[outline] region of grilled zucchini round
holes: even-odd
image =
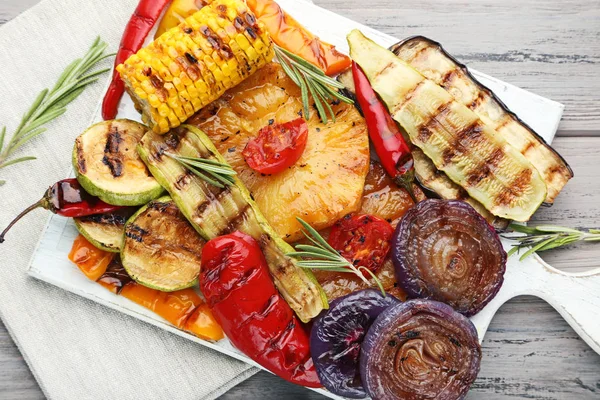
[[[145,126],[134,121],[122,119],[100,122],[90,127],[76,139],[73,152],[73,164],[77,175],[77,179],[87,192],[110,204],[128,206],[143,205],[163,194],[163,189],[150,173],[138,155],[136,149],[137,144],[148,130]]]
[[[201,250],[205,242],[185,218],[173,201],[169,196],[164,196],[151,202],[133,215],[125,225],[125,239],[121,254],[122,263],[130,276],[137,282],[145,286],[162,291],[168,292],[183,289],[195,285],[200,271]]]
[[[76,218],[73,219],[77,229],[86,239],[96,247],[102,250],[112,252],[120,252],[124,242],[124,230],[126,221],[134,212],[136,208],[127,208],[113,213],[100,214]]]

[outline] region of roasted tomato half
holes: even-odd
[[[332,228],[327,242],[345,258],[356,266],[363,266],[374,272],[378,270],[383,263],[387,254],[390,249],[390,241],[394,231],[390,223],[383,219],[370,215],[348,215],[337,222]]]
[[[260,130],[257,137],[249,141],[242,153],[247,164],[254,170],[264,174],[276,174],[295,164],[300,158],[306,146],[308,135],[308,126],[306,122],[302,117],[295,120],[280,124],[271,124],[265,127]]]

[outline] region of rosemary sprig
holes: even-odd
[[[233,176],[237,173],[227,164],[213,160],[195,157],[188,157],[176,155],[171,153],[166,152],[163,154],[178,162],[195,175],[209,183],[220,188],[234,184],[234,180]]]
[[[374,273],[364,266],[357,267],[343,257],[332,247],[327,242],[319,233],[301,218],[297,218],[304,228],[303,234],[313,245],[300,244],[295,246],[297,251],[286,254],[293,257],[302,259],[297,263],[301,268],[318,269],[336,272],[353,273],[369,286],[372,285],[362,272],[367,272],[375,282],[381,291],[384,297],[387,296],[381,282]]]
[[[66,106],[79,96],[88,85],[98,80],[100,75],[110,70],[110,68],[89,72],[97,63],[114,54],[104,54],[108,45],[98,37],[85,55],[69,64],[57,81],[52,89],[45,89],[38,95],[30,109],[24,114],[20,123],[10,139],[5,146],[6,132],[6,125],[0,132],[0,169],[19,163],[36,159],[33,155],[16,158],[11,158],[18,148],[46,131],[43,126],[66,112]],[[5,180],[0,180],[0,185],[4,184]]]
[[[338,100],[350,104],[354,104],[353,100],[341,94],[337,89],[343,89],[344,85],[332,78],[328,76],[321,70],[302,58],[276,45],[274,47],[277,60],[281,65],[283,69],[296,85],[300,86],[303,105],[303,116],[307,121],[310,116],[310,97],[312,97],[322,122],[326,124],[329,122],[328,114],[334,123],[336,118],[330,103]]]
[[[510,240],[517,242],[508,253],[508,257],[516,253],[520,253],[521,250],[528,249],[520,258],[521,261],[528,257],[534,253],[548,250],[564,246],[579,241],[600,241],[600,229],[590,229],[586,232],[570,228],[548,225],[543,225],[532,227],[516,224],[511,224],[510,227],[514,232],[525,234],[521,236],[505,235],[501,235]]]

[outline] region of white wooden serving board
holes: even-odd
[[[495,299],[472,319],[482,340],[492,318],[502,304],[517,295],[535,295],[549,302],[596,352],[600,353],[600,269],[578,274],[565,273],[548,265],[535,254],[523,262],[519,261],[517,256],[511,257],[508,261],[504,284]],[[260,366],[239,352],[225,339],[215,343],[211,343],[179,330],[155,314],[123,297],[115,295],[96,283],[88,280],[67,257],[77,232],[72,220],[52,214],[32,258],[28,271],[29,275],[142,320],[252,365]],[[496,93],[506,105],[542,136],[547,141],[551,143],[559,123],[565,106],[481,73],[471,70],[478,79]],[[397,39],[306,2],[297,0],[278,0],[279,4],[303,25],[326,41],[335,44],[341,51],[348,52],[345,36],[351,29],[357,28],[386,48],[395,43]],[[139,120],[139,114],[134,110],[132,102],[126,97],[119,108],[119,117]],[[101,121],[99,107],[91,122]],[[329,398],[340,398],[322,390],[316,390]],[[406,32],[407,36],[420,34],[416,32]],[[509,249],[509,243],[505,241],[505,247]]]

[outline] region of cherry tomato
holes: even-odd
[[[386,220],[370,215],[348,215],[337,222],[332,228],[327,242],[345,258],[356,266],[363,266],[374,272],[380,268],[384,261],[386,256],[390,249],[390,241],[394,231],[391,225]]]
[[[295,120],[281,124],[271,124],[261,129],[256,137],[248,142],[242,153],[247,164],[256,171],[265,174],[276,174],[295,164],[300,158],[306,146],[308,135],[308,126],[306,122],[302,117]]]

